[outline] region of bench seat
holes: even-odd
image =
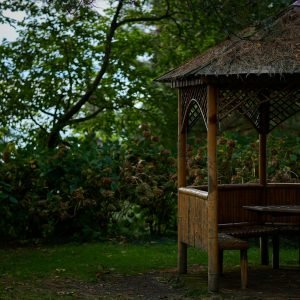
[[[227,234],[237,238],[247,239],[250,238],[260,238],[260,243],[261,247],[260,248],[261,264],[265,265],[269,265],[268,242],[269,237],[273,238],[272,239],[273,251],[272,260],[272,264],[274,269],[279,269],[279,247],[278,238],[279,232],[277,227],[259,224],[243,223],[232,223],[228,224],[219,224],[219,232]]]
[[[275,227],[253,224],[234,225],[226,226],[226,224],[220,224],[219,227],[219,232],[240,238],[244,238],[259,237],[272,235],[277,233],[278,229]]]

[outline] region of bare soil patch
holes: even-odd
[[[231,270],[225,270],[225,274],[221,279],[220,290],[220,294],[211,294],[207,293],[207,272],[205,267],[199,266],[192,266],[186,275],[178,276],[175,269],[164,270],[139,274],[132,276],[127,276],[115,274],[104,274],[98,278],[93,282],[87,282],[78,280],[61,278],[41,279],[34,282],[11,282],[7,279],[3,278],[0,279],[0,284],[7,289],[5,299],[14,299],[14,291],[28,290],[33,289],[41,293],[41,295],[51,292],[55,299],[145,299],[149,300],[160,299],[243,299],[269,299],[285,300],[288,299],[300,299],[300,269],[285,268],[278,270],[274,270],[270,267],[265,267],[259,266],[249,270],[249,288],[245,290],[240,290],[240,275],[238,267]]]

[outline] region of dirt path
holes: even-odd
[[[51,293],[54,299],[141,299],[149,300],[162,299],[242,299],[247,300],[270,299],[282,300],[291,299],[295,300],[300,298],[300,269],[287,269],[273,270],[269,267],[261,267],[249,270],[249,288],[245,290],[240,290],[240,277],[238,268],[225,274],[221,279],[220,293],[216,295],[207,293],[207,273],[204,267],[195,266],[189,269],[189,274],[178,277],[175,270],[166,270],[146,273],[133,276],[123,276],[116,274],[105,274],[101,276],[94,282],[86,282],[77,280],[57,278],[49,279],[41,279],[34,283],[24,282],[5,282],[5,278],[0,278],[1,285],[8,287],[5,299],[15,299],[14,295],[14,291],[28,290],[33,289],[43,295]],[[49,297],[41,298],[39,299],[50,299]]]

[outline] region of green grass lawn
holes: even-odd
[[[128,244],[107,242],[76,245],[72,244],[53,246],[44,246],[32,248],[21,248],[0,250],[0,272],[1,276],[6,276],[18,279],[27,279],[37,277],[59,276],[64,277],[69,277],[86,280],[93,280],[98,272],[107,272],[127,274],[132,274],[139,273],[155,269],[161,269],[175,267],[177,258],[177,250],[175,241],[160,243],[156,242],[141,244]],[[207,256],[203,252],[191,248],[189,262],[206,264]]]
[[[28,248],[0,249],[0,284],[7,281],[14,282],[23,282],[33,281],[50,278],[71,278],[91,282],[97,279],[97,274],[106,273],[117,273],[132,275],[153,270],[172,268],[176,268],[177,256],[177,245],[175,241],[168,240],[163,242],[133,243],[123,243],[109,242],[81,244],[70,244],[51,246],[41,246]],[[292,264],[297,265],[298,259],[298,248],[281,248],[280,253],[280,261],[284,264]],[[207,255],[205,252],[190,248],[188,252],[188,264],[194,264],[207,265]],[[224,269],[239,266],[239,251],[225,251],[224,256]],[[249,266],[259,264],[259,250],[256,246],[249,249]],[[0,299],[9,299],[4,297],[5,291],[0,285]]]

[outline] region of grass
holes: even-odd
[[[0,249],[0,299],[53,299],[51,292],[42,295],[37,290],[33,291],[28,290],[24,295],[20,290],[14,294],[10,292],[11,298],[7,297],[9,287],[1,288],[1,284],[10,282],[12,287],[17,283],[25,286],[29,282],[37,283],[44,279],[55,278],[59,278],[64,279],[69,278],[88,282],[92,282],[96,280],[98,275],[103,273],[132,275],[149,271],[162,269],[175,268],[177,260],[177,243],[169,240],[164,242],[134,243],[118,243],[114,242],[92,243],[78,245],[74,244],[47,246],[42,246],[30,248]],[[298,261],[298,248],[281,248],[280,253],[280,263],[297,265]],[[190,248],[188,252],[189,257],[188,261],[190,265],[194,264],[207,265],[207,255],[205,252]],[[239,251],[224,251],[224,270],[230,268],[239,266]],[[250,266],[259,264],[259,249],[256,247],[251,247],[248,253]]]
[[[96,243],[77,245],[71,244],[47,247],[25,248],[10,249],[0,250],[0,274],[13,278],[20,279],[39,278],[53,276],[68,277],[85,280],[93,280],[98,272],[112,272],[130,275],[156,269],[172,268],[176,266],[177,251],[175,242],[136,244],[123,244],[107,242],[103,243]],[[205,263],[206,257],[202,252],[191,249],[189,262],[194,263]]]

